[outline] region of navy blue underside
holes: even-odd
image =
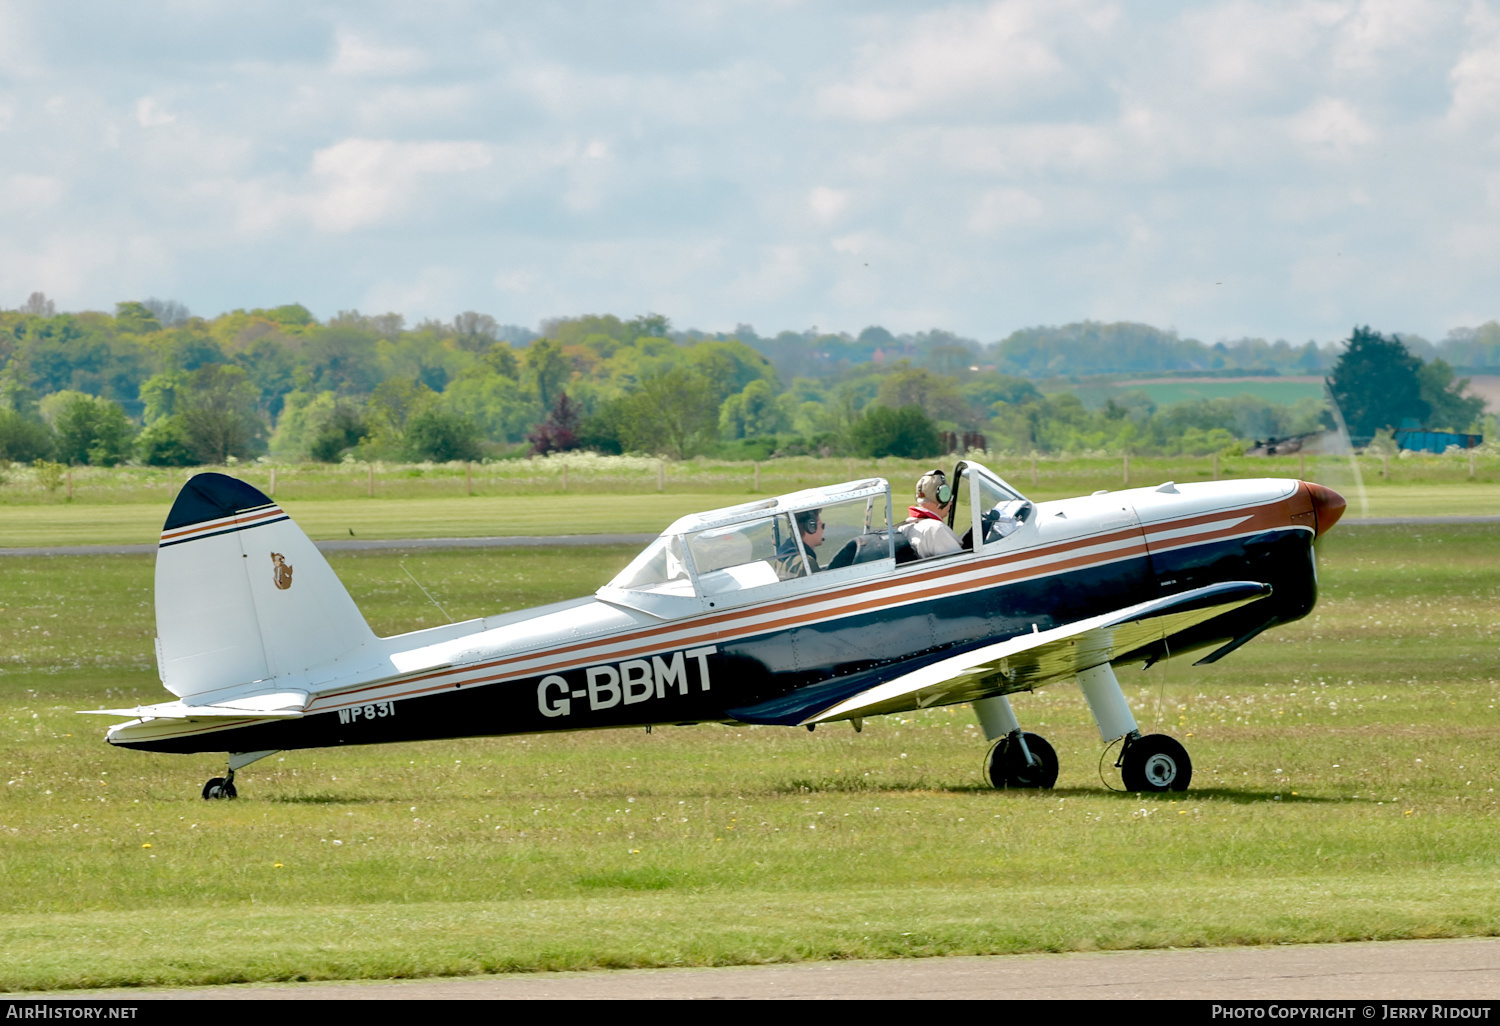
[[[737,721],[771,725],[796,725],[842,701],[878,685],[936,662],[1007,639],[984,638],[978,641],[962,644],[875,670],[837,678],[801,688],[790,694],[752,707],[727,710]],[[1249,582],[1230,582],[1205,588],[1190,595],[1164,597],[1155,601],[1135,615],[1103,626],[1115,626],[1137,620],[1196,610],[1266,596],[1270,590],[1268,586]],[[1117,656],[1126,657],[1130,652],[1118,652]],[[1175,641],[1175,637],[1167,639],[1169,644]]]

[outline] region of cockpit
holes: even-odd
[[[983,551],[1013,534],[1034,517],[1034,504],[997,475],[977,463],[962,460],[955,468],[954,479],[958,481],[956,497],[948,517],[949,526],[962,538],[963,549],[974,552],[973,528],[976,523],[983,525],[979,551]]]
[[[905,505],[893,510],[892,488],[886,479],[871,478],[803,490],[777,497],[686,516],[673,523],[597,594],[600,599],[664,617],[745,604],[889,573],[916,557],[900,529],[907,517]],[[948,512],[948,526],[965,537],[964,551],[974,553],[972,524],[984,524],[979,550],[1004,540],[1025,519],[1031,504],[1001,479],[976,463],[962,462],[953,471],[958,486]]]

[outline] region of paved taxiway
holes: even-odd
[[[45,996],[99,999],[327,1000],[556,999],[863,999],[1038,999],[1345,1000],[1374,1008],[1373,1018],[1381,1018],[1380,1001],[1489,1000],[1500,998],[1500,938],[1465,939],[1251,947],[805,963],[724,968],[639,970],[522,974],[423,980],[74,992]]]

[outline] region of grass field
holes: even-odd
[[[1102,406],[1109,398],[1116,398],[1128,392],[1145,392],[1157,406],[1167,406],[1179,403],[1250,395],[1268,402],[1285,405],[1292,405],[1305,398],[1322,400],[1326,393],[1322,378],[1279,380],[1228,379],[1218,380],[1184,379],[1170,380],[1118,381],[1101,384],[1083,384],[1071,388],[1090,409]]]
[[[775,494],[813,485],[876,476],[911,483],[932,465],[952,466],[957,455],[924,460],[787,457],[756,463],[697,458],[679,463],[643,457],[611,457],[571,453],[535,459],[504,460],[481,464],[375,464],[243,463],[227,468],[77,467],[48,474],[27,465],[0,466],[0,508],[39,505],[52,507],[143,504],[165,507],[189,474],[209,470],[231,473],[284,501],[435,499],[474,496],[610,495],[666,493],[739,496],[756,493]],[[1034,498],[1048,499],[1124,485],[1126,467],[1121,454],[1022,457],[993,452],[975,457]],[[1372,454],[1356,460],[1362,476],[1369,486],[1500,484],[1500,455],[1488,451],[1448,455],[1410,453],[1386,460]],[[1349,456],[1273,457],[1220,456],[1216,464],[1220,478],[1299,477],[1331,483],[1354,477]],[[1214,457],[1133,457],[1128,458],[1131,485],[1213,479],[1216,463]]]
[[[1338,529],[1320,543],[1321,604],[1310,618],[1262,637],[1212,668],[1168,664],[1121,672],[1143,728],[1178,734],[1196,759],[1193,790],[1168,797],[1114,793],[1099,779],[1100,745],[1076,687],[1058,686],[1015,702],[1024,724],[1052,740],[1063,763],[1056,791],[995,793],[979,777],[984,746],[966,708],[940,709],[816,731],[710,726],[442,742],[286,753],[243,770],[239,802],[207,804],[196,796],[216,759],[114,751],[100,741],[106,720],[73,710],[165,697],[151,669],[151,557],[10,558],[0,577],[0,987],[10,990],[268,980],[367,978],[623,966],[713,965],[781,960],[1480,935],[1500,929],[1496,781],[1500,529],[1481,527]],[[438,622],[398,565],[403,562],[457,618],[584,594],[630,558],[629,549],[338,554],[332,562],[381,634]]]
[[[657,532],[683,514],[741,502],[753,495],[755,469],[748,464],[699,461],[663,466],[663,491],[657,493],[656,460],[580,458],[569,470],[564,489],[564,460],[513,461],[476,467],[468,478],[462,465],[381,467],[372,499],[367,467],[278,467],[276,498],[314,539],[376,538]],[[76,468],[72,500],[35,482],[33,471],[11,468],[12,479],[0,487],[0,548],[51,545],[154,543],[183,475],[157,468]],[[1219,478],[1306,476],[1341,490],[1350,500],[1349,516],[1500,514],[1500,457],[1478,456],[1472,480],[1467,456],[1410,456],[1385,461],[1369,456],[1358,461],[1364,492],[1357,489],[1350,460],[1334,458],[1221,459]],[[1117,457],[1057,459],[996,459],[991,466],[1029,497],[1048,500],[1126,486],[1127,464]],[[865,476],[882,476],[892,481],[899,501],[931,462],[795,458],[762,464],[760,494],[765,495]],[[1215,466],[1211,459],[1130,459],[1129,485],[1213,480]],[[269,467],[255,466],[228,469],[264,490],[271,487]]]

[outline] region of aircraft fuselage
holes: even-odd
[[[300,718],[192,720],[150,719],[114,728],[109,739],[117,745],[161,752],[251,752],[458,737],[705,722],[794,724],[872,686],[973,649],[1224,581],[1269,584],[1270,595],[1173,636],[1169,650],[1160,642],[1117,655],[1116,663],[1151,660],[1224,645],[1304,616],[1314,607],[1317,590],[1312,542],[1320,530],[1317,485],[1269,480],[1124,491],[1040,504],[1004,543],[921,562],[826,571],[802,586],[736,604],[704,601],[685,615],[667,617],[614,596],[598,597],[524,613],[378,640],[391,660],[384,675],[357,666],[318,684]]]

